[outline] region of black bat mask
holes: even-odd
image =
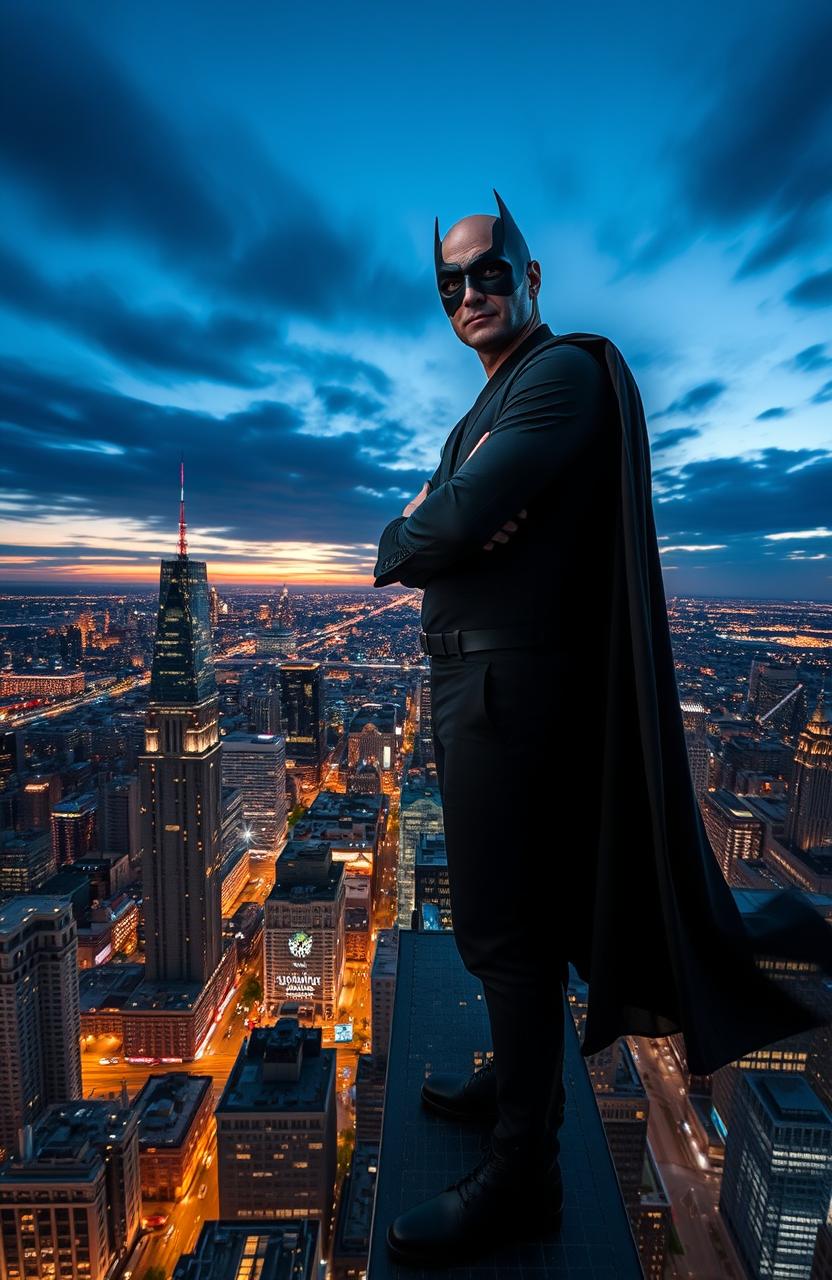
[[[500,214],[493,224],[491,247],[464,267],[457,263],[448,263],[443,258],[437,217],[435,221],[435,264],[438,289],[443,306],[448,316],[453,316],[461,304],[468,284],[486,294],[512,295],[526,279],[526,270],[531,259],[526,242],[498,193],[493,191]]]

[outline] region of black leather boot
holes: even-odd
[[[493,1057],[467,1077],[453,1073],[431,1072],[422,1084],[420,1097],[427,1107],[444,1117],[456,1120],[479,1120],[496,1117],[496,1074]]]
[[[474,1120],[495,1119],[497,1112],[496,1089],[496,1073],[493,1057],[467,1077],[455,1073],[431,1072],[422,1084],[421,1097],[425,1106],[446,1118],[457,1120]],[[565,1103],[565,1088],[560,1081],[558,1127],[563,1123]]]
[[[563,1209],[563,1185],[558,1158],[546,1160],[521,1149],[496,1150],[492,1142],[473,1169],[438,1194],[398,1215],[388,1226],[386,1238],[389,1253],[400,1265],[443,1266],[473,1259],[504,1244],[533,1235],[542,1238],[560,1231]]]

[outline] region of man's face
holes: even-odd
[[[527,267],[493,246],[494,217],[486,215],[471,215],[450,228],[442,243],[442,268],[438,273],[439,293],[456,334],[465,345],[484,352],[502,350],[529,319],[533,306],[530,289],[540,265],[533,261]]]

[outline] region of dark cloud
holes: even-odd
[[[313,378],[337,378],[344,382],[366,387],[382,396],[388,396],[393,390],[393,383],[387,374],[376,365],[343,352],[305,347],[295,344],[284,343],[276,354],[276,362],[286,362],[286,366],[305,372]]]
[[[51,283],[0,245],[0,299],[20,314],[37,317],[98,347],[127,368],[152,375],[158,383],[170,380],[170,376],[204,379],[244,387],[263,387],[273,379],[256,367],[255,359],[269,357],[276,347],[275,325],[226,310],[217,310],[202,318],[194,318],[184,308],[168,306],[164,311],[142,311],[127,304],[108,283],[94,275],[58,286]]]
[[[783,366],[798,372],[811,372],[832,366],[832,357],[826,353],[826,343],[817,343],[804,348],[789,360],[783,362]]]
[[[226,536],[254,541],[291,540],[351,544],[375,541],[383,527],[422,486],[423,470],[382,465],[403,455],[412,443],[411,432],[385,415],[360,430],[330,438],[304,432],[304,415],[294,406],[272,400],[262,400],[223,418],[149,403],[105,389],[79,385],[10,360],[0,361],[0,417],[4,424],[3,489],[25,494],[27,515],[50,515],[63,508],[92,516],[128,517],[158,529],[174,529],[179,455],[185,455],[189,518],[194,526],[222,528]]]
[[[715,403],[727,391],[727,385],[720,380],[714,379],[697,385],[673,401],[665,409],[651,415],[651,418],[680,414],[689,414],[699,412]]]
[[[673,541],[724,541],[733,537],[760,537],[773,533],[829,526],[829,493],[832,489],[832,452],[816,449],[786,450],[770,446],[749,457],[736,456],[687,463],[680,468],[653,469],[656,528]]]
[[[690,426],[667,430],[653,437],[651,441],[651,454],[666,451],[701,435],[701,428]]]
[[[88,554],[73,547],[45,548],[40,545],[28,545],[20,543],[0,543],[0,558],[20,556],[34,556],[48,564],[59,566],[68,560],[74,564],[80,561],[88,562],[93,572],[95,562],[109,563],[114,561],[133,562],[144,562],[147,557],[131,549],[108,548],[105,553]]]
[[[763,411],[756,415],[756,420],[765,420],[782,418],[789,415],[793,410],[782,406],[773,406]]]
[[[367,224],[338,225],[301,185],[280,169],[258,143],[231,120],[214,124],[215,140],[203,133],[199,147],[167,118],[106,54],[55,10],[35,16],[20,10],[5,15],[0,52],[0,164],[40,211],[61,229],[88,236],[109,232],[143,241],[152,253],[189,284],[196,308],[207,295],[211,312],[231,302],[328,321],[338,317],[414,332],[436,313],[435,287],[427,273],[409,275],[378,259]],[[232,146],[235,152],[233,169],[219,167]],[[133,351],[136,336],[125,332],[124,341]]]
[[[327,384],[316,387],[316,394],[330,414],[349,414],[362,418],[374,418],[383,408],[382,401],[348,387]]]
[[[786,293],[785,298],[792,306],[814,308],[827,307],[832,305],[832,270],[812,274],[801,281]]]
[[[758,274],[791,258],[798,257],[808,246],[821,242],[825,233],[825,219],[820,208],[810,209],[799,209],[786,216],[781,224],[768,233],[763,234],[757,247],[748,253],[735,274],[735,278],[740,279]]]
[[[827,403],[832,400],[832,380],[828,380],[817,390],[811,398],[811,402],[816,403]]]
[[[720,86],[706,111],[686,134],[673,133],[656,162],[672,166],[676,181],[667,207],[658,218],[653,210],[651,231],[645,238],[640,227],[632,236],[614,217],[604,226],[600,243],[622,262],[621,272],[649,270],[688,247],[708,230],[745,232],[752,224],[760,238],[745,253],[736,272],[736,279],[759,273],[827,241],[832,174],[827,152],[832,112],[832,77],[829,73],[829,50],[832,46],[832,13],[827,6],[767,15],[767,22],[744,30],[742,37],[724,52],[722,69],[714,68],[710,83]]]
[[[310,202],[308,211],[296,220],[281,220],[264,236],[250,244],[217,274],[220,285],[233,296],[275,306],[326,321],[347,315],[371,320],[375,328],[385,325],[408,331],[421,329],[436,310],[435,283],[424,273],[417,279],[408,279],[388,265],[374,263],[371,239],[364,228],[350,235],[329,225],[320,210]]]
[[[116,229],[142,237],[177,259],[228,253],[232,239],[230,223],[202,184],[185,144],[168,121],[113,63],[54,8],[47,14],[7,8],[3,17],[3,37],[0,43],[0,161],[59,224],[79,233]]]

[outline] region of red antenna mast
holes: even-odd
[[[179,522],[179,541],[178,545],[179,555],[183,557],[187,556],[186,528],[185,517],[184,492],[184,460],[180,460],[180,499]]]

